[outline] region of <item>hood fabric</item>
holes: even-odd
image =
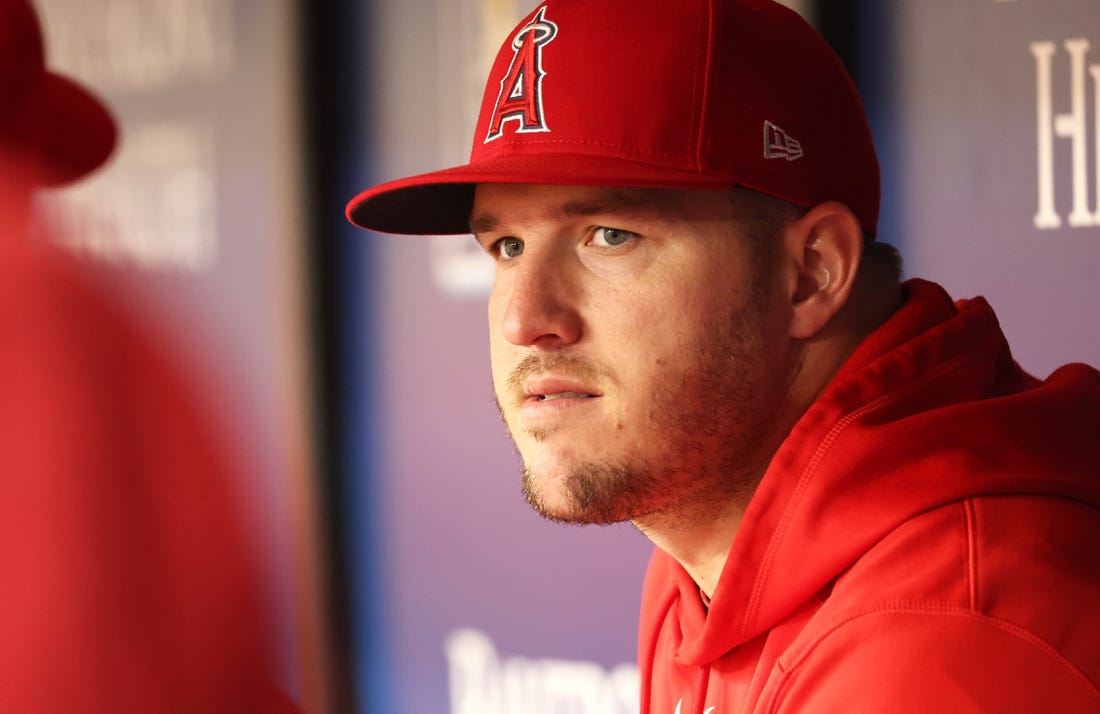
[[[1043,496],[1100,507],[1100,374],[1085,365],[1066,365],[1041,382],[1023,372],[1015,363],[993,312],[983,298],[954,303],[940,287],[926,281],[907,282],[908,299],[899,312],[861,344],[817,401],[804,414],[775,455],[746,512],[708,610],[690,576],[670,556],[656,550],[648,575],[643,605],[641,668],[644,678],[653,670],[653,641],[670,612],[677,618],[680,638],[675,658],[679,666],[710,668],[724,656],[794,616],[884,538],[910,520],[940,507],[975,497],[1013,495]]]

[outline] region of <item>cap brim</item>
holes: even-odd
[[[348,203],[346,213],[348,220],[361,227],[385,233],[420,235],[447,235],[468,233],[470,216],[476,185],[484,183],[504,183],[714,189],[731,187],[735,182],[729,175],[707,174],[686,167],[680,170],[614,157],[571,154],[511,155],[396,180],[363,191]]]
[[[116,144],[118,133],[116,124],[108,108],[87,90],[70,79],[47,71],[37,91],[32,132],[34,148],[40,169],[39,183],[49,186],[63,185],[83,177],[103,164],[110,155]]]

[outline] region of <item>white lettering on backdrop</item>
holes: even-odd
[[[1070,111],[1065,113],[1054,114],[1053,73],[1057,47],[1053,41],[1031,42],[1030,50],[1035,59],[1037,68],[1038,206],[1034,219],[1035,228],[1046,230],[1061,228],[1062,220],[1055,206],[1055,183],[1054,138],[1068,139],[1071,143],[1071,165],[1072,207],[1067,223],[1072,227],[1086,227],[1100,225],[1100,184],[1094,174],[1092,182],[1096,187],[1096,210],[1090,210],[1088,193],[1089,177],[1089,128],[1086,121],[1088,84],[1086,73],[1091,77],[1094,100],[1100,110],[1100,65],[1086,65],[1086,56],[1090,47],[1089,40],[1079,38],[1065,40],[1063,46],[1069,59],[1070,83]],[[1095,111],[1092,138],[1093,150],[1100,162],[1100,111]]]
[[[555,659],[533,659],[515,656],[502,658],[491,639],[484,633],[474,629],[462,629],[451,634],[444,645],[450,670],[450,714],[636,714],[639,710],[639,686],[637,666],[624,663],[609,670],[593,662]]]

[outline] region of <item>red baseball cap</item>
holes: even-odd
[[[743,186],[807,207],[832,199],[848,204],[868,233],[875,233],[880,195],[878,163],[863,106],[848,73],[827,43],[794,11],[768,0],[547,0],[521,22],[500,49],[488,79],[468,164],[393,181],[363,191],[347,205],[348,220],[364,228],[400,234],[466,234],[475,186],[480,183],[522,183],[711,189]]]
[[[0,0],[0,107],[0,149],[15,153],[22,160],[34,163],[34,182],[43,185],[59,185],[78,179],[101,165],[111,153],[117,140],[116,124],[106,107],[87,90],[73,81],[46,69],[42,32],[36,13],[28,0]]]

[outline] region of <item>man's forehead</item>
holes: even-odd
[[[728,209],[730,205],[728,192],[700,190],[606,186],[540,185],[536,184],[481,184],[476,188],[470,222],[471,232],[476,234],[495,230],[506,220],[547,219],[559,220],[599,215],[618,214],[659,217],[690,217],[708,204],[718,201]]]

